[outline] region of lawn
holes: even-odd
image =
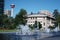
[[[16,29],[12,30],[14,29],[10,30],[5,30],[7,29],[3,30],[1,28],[0,32],[16,32]]]

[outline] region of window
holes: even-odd
[[[33,18],[34,20],[34,17]]]
[[[44,25],[45,27],[45,22]]]

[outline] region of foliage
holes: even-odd
[[[16,28],[15,23],[15,22],[14,18],[10,17],[9,20],[8,26],[9,24],[9,29],[15,29]]]
[[[33,30],[34,29],[33,25],[29,25],[29,28]]]
[[[27,17],[26,16],[27,12],[25,11],[27,10],[21,9],[18,14],[17,14],[15,18],[11,17],[8,17],[8,16],[4,14],[0,14],[0,28],[9,29],[15,29],[17,25],[21,24],[25,25],[27,21],[26,20]]]
[[[8,20],[7,17],[7,15],[1,14],[0,17],[0,24],[1,22],[0,28],[5,26],[7,25],[5,25]]]
[[[15,25],[17,25],[21,24],[25,25],[27,21],[26,19],[27,17],[26,18],[27,13],[26,10],[23,9],[22,8],[16,16],[15,19]]]
[[[36,21],[35,22],[33,25],[29,25],[29,28],[32,29],[36,28],[41,29],[42,27],[41,23]]]
[[[39,29],[43,28],[42,27],[42,25],[39,21],[38,24]]]
[[[33,28],[37,28],[37,22],[36,20],[33,26],[35,27]]]
[[[3,18],[1,13],[0,16],[0,27],[2,27],[3,23],[2,22]]]
[[[31,16],[33,13],[34,12],[31,12]]]
[[[35,21],[34,26],[34,28],[38,28],[38,29],[42,28],[42,26],[40,22]]]
[[[58,26],[58,22],[60,25],[60,14],[56,8],[53,13],[53,17],[55,17],[55,22],[56,20],[55,25],[56,26]]]
[[[53,17],[55,17],[56,18],[59,14],[58,10],[56,8],[53,13]]]
[[[51,26],[47,27],[52,30],[56,27]]]
[[[0,15],[1,16],[0,20],[2,25],[0,25],[0,28],[7,29],[12,29],[16,28],[14,25],[14,18],[10,17],[9,19],[7,15],[3,14],[4,15]]]
[[[60,14],[56,17],[56,20],[59,24],[60,22]]]

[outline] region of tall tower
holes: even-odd
[[[11,6],[11,17],[13,17],[14,9],[15,5],[13,4],[9,5]]]

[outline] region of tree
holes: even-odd
[[[60,14],[56,17],[56,21],[60,29]]]
[[[1,27],[6,28],[7,28],[8,22],[9,21],[7,15],[4,15],[3,13],[3,21],[2,19],[3,26]]]
[[[15,25],[14,20],[14,18],[10,17],[10,18],[6,15],[5,14],[1,14],[0,17],[0,28],[5,29],[13,29],[17,28],[13,25]]]
[[[39,21],[38,24],[39,29],[43,28],[42,27],[42,25]]]
[[[36,20],[33,26],[35,27],[33,28],[37,28],[37,22]]]
[[[56,8],[53,13],[53,17],[55,17],[56,18],[59,14],[58,10]]]
[[[2,21],[3,17],[2,19],[2,14],[0,14],[0,27],[2,27]]]
[[[27,14],[26,10],[23,9],[22,8],[16,16],[15,19],[15,24],[17,25],[21,24],[25,25],[27,21],[26,19],[28,17],[26,16]]]
[[[60,22],[60,14],[56,17],[56,20],[59,24]]]
[[[31,12],[31,16],[33,13],[34,12]]]
[[[56,20],[55,25],[55,26],[59,26],[57,25],[60,24],[60,15],[57,9],[55,9],[53,13],[53,17],[55,17],[55,22]]]
[[[34,28],[38,28],[38,29],[42,28],[42,24],[39,22],[35,21],[34,26]]]
[[[13,17],[9,17],[11,18],[8,18],[8,23],[7,21],[8,25],[8,28],[11,29],[15,29],[16,27],[15,23],[15,19]]]
[[[51,30],[52,30],[56,27],[51,26],[47,27]]]
[[[4,27],[6,23],[5,20],[6,22],[8,18],[7,15],[3,14],[0,14],[0,28],[4,28]]]
[[[29,25],[29,28],[33,30],[34,29],[33,25]]]

